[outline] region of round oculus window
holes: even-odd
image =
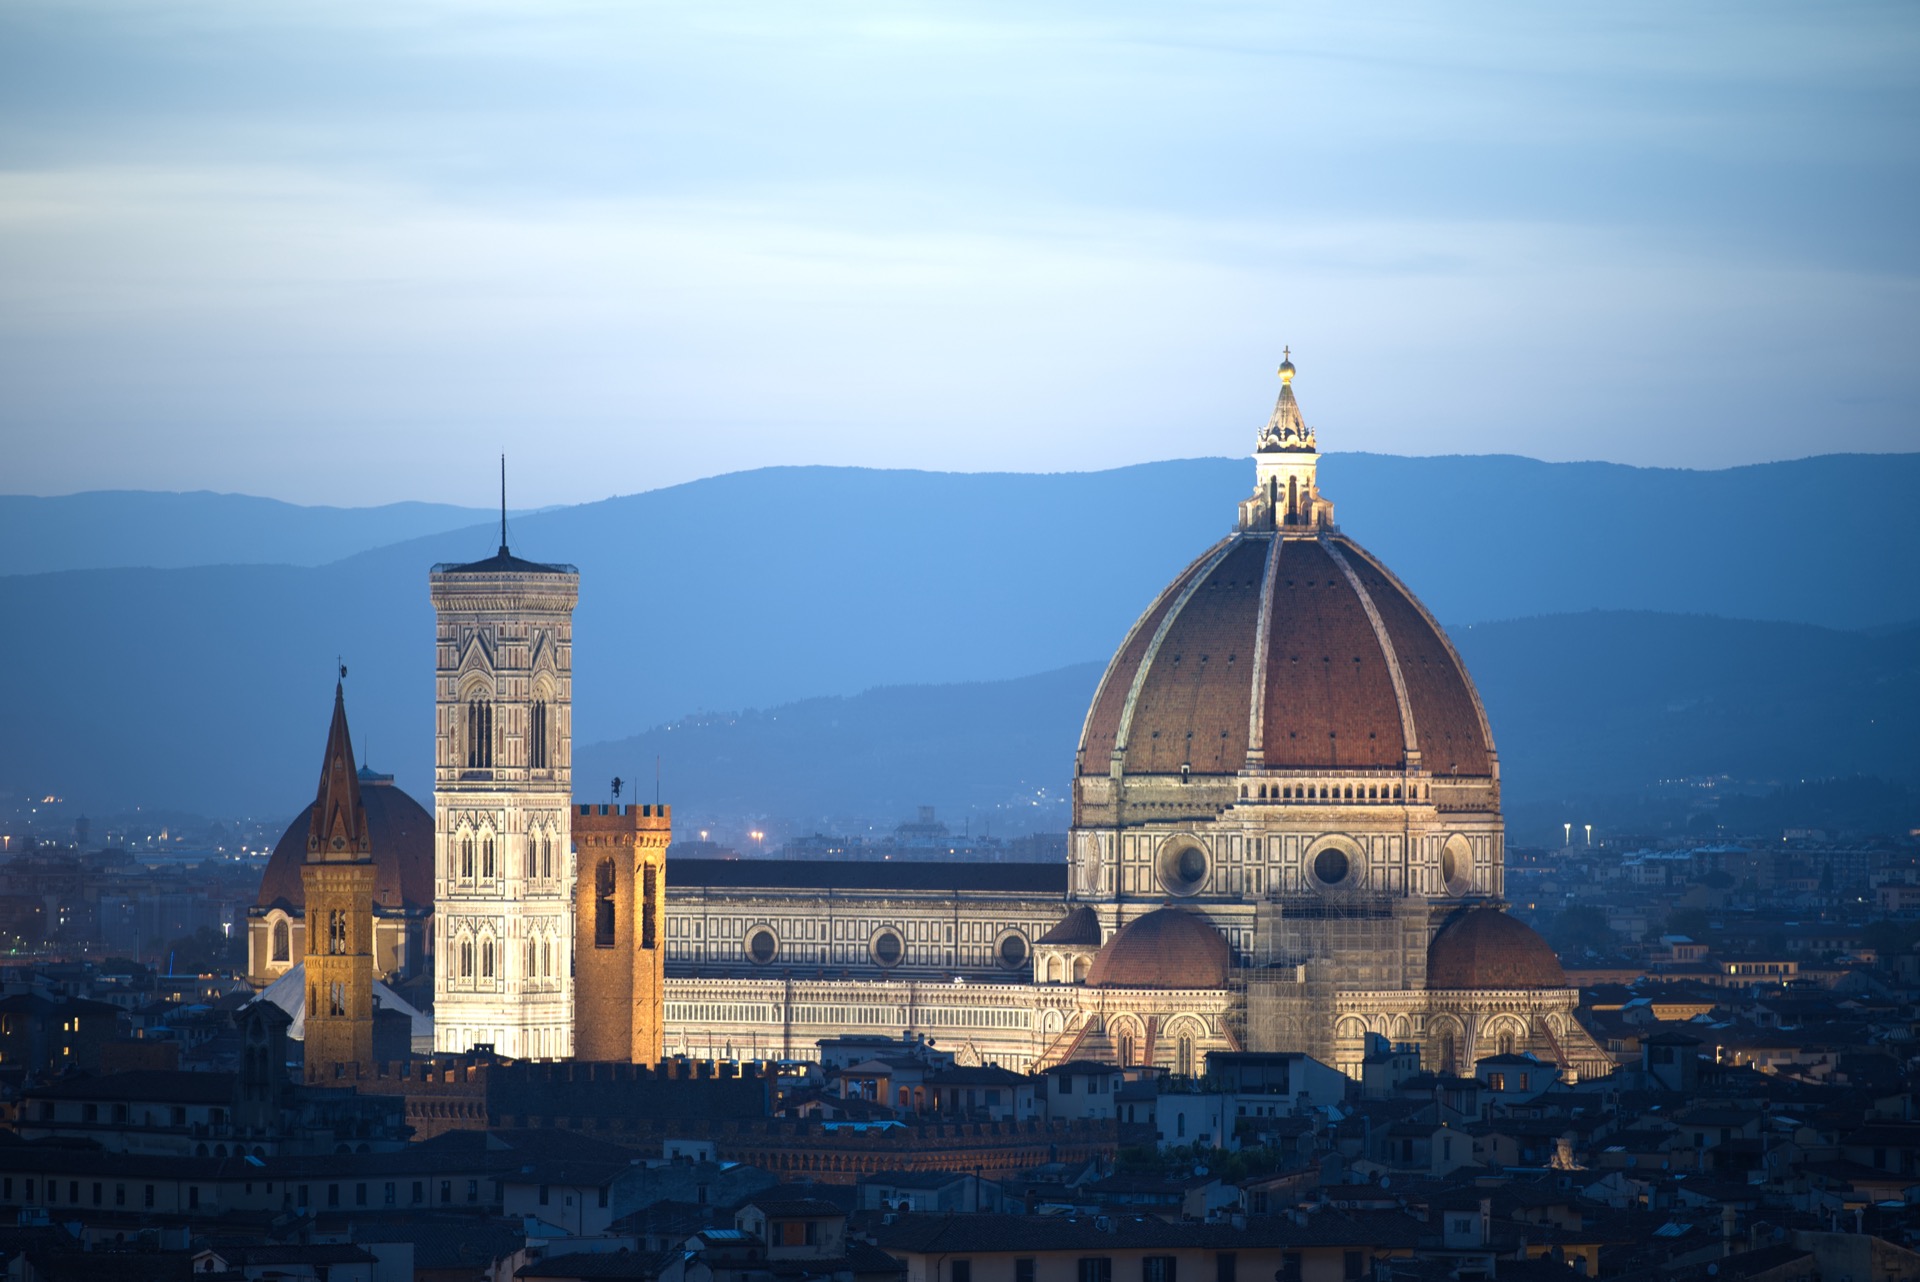
[[[1440,876],[1447,892],[1456,895],[1464,893],[1471,887],[1471,850],[1464,838],[1457,835],[1449,838],[1442,851],[1440,862]]]
[[[1028,944],[1024,936],[1017,933],[1009,933],[1001,938],[998,945],[998,954],[1001,964],[1009,969],[1018,969],[1027,962],[1029,954]]]
[[[1330,886],[1342,884],[1351,874],[1351,862],[1346,852],[1336,847],[1328,847],[1315,856],[1312,866],[1314,875],[1321,884]]]
[[[876,935],[871,944],[871,953],[875,961],[883,967],[891,967],[900,962],[904,954],[904,947],[900,935],[892,930],[883,930]]]
[[[750,959],[757,964],[764,965],[774,960],[779,950],[779,941],[770,929],[760,928],[751,933],[748,940],[747,949]]]
[[[1177,895],[1192,895],[1197,893],[1205,883],[1209,869],[1207,853],[1197,841],[1190,838],[1184,840],[1176,839],[1163,848],[1158,863],[1158,875],[1164,890]]]

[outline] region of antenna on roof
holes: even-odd
[[[508,555],[506,494],[505,456],[503,452],[500,457],[501,503],[501,540],[499,552],[503,557]]]

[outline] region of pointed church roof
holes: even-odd
[[[315,807],[311,813],[307,846],[307,862],[334,861],[371,861],[372,853],[367,814],[361,798],[360,783],[352,749],[344,705],[343,684],[336,683],[336,697]]]

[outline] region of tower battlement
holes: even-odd
[[[643,832],[671,833],[671,806],[663,804],[618,805],[614,804],[576,804],[572,827],[576,839],[584,834],[622,835]]]

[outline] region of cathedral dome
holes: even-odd
[[[1398,771],[1417,766],[1435,778],[1496,779],[1496,759],[1484,710],[1464,666],[1432,615],[1380,562],[1338,531],[1317,485],[1317,447],[1293,397],[1289,361],[1282,394],[1256,457],[1261,472],[1254,497],[1241,505],[1240,527],[1183,570],[1138,619],[1108,667],[1086,718],[1076,761],[1078,775],[1234,776],[1243,770]]]
[[[1086,905],[1077,905],[1034,942],[1044,945],[1074,946],[1099,945],[1102,940],[1102,929],[1097,915],[1092,908]]]
[[[434,827],[432,815],[391,781],[392,777],[361,768],[358,775],[360,798],[366,817],[376,875],[374,902],[377,909],[432,911],[434,896]],[[293,910],[304,910],[303,869],[313,808],[317,801],[303,809],[277,842],[263,876],[256,902],[261,909],[278,905]]]
[[[1225,986],[1233,964],[1232,952],[1224,936],[1202,916],[1179,908],[1165,907],[1139,917],[1122,928],[1096,953],[1085,982],[1091,988],[1216,989]]]
[[[1496,908],[1479,907],[1454,918],[1437,933],[1429,945],[1426,988],[1430,991],[1473,990],[1563,989],[1571,985],[1552,948],[1532,928]]]

